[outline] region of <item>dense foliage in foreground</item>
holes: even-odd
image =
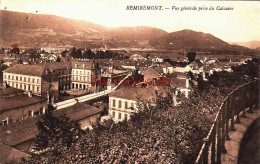
[[[198,90],[195,88],[193,93],[188,100],[180,96],[182,103],[176,107],[172,106],[172,100],[170,92],[166,99],[159,95],[155,106],[152,106],[148,103],[143,106],[144,110],[132,116],[128,122],[124,121],[116,124],[110,120],[100,124],[100,121],[93,126],[93,130],[82,131],[78,130],[78,125],[70,122],[69,131],[64,128],[59,127],[54,131],[60,136],[64,135],[65,139],[62,137],[55,137],[55,142],[51,144],[56,146],[46,147],[42,147],[38,143],[37,150],[29,160],[28,163],[136,163],[147,163],[151,162],[158,163],[193,163],[202,145],[203,139],[207,135],[208,131],[219,105],[227,93],[237,86],[253,79],[257,76],[249,70],[254,70],[257,66],[256,62],[251,63],[234,68],[234,73],[228,73],[224,72],[215,74],[208,82],[199,82]],[[48,128],[45,128],[45,133],[43,129],[38,135],[36,142],[40,143],[44,138],[40,136],[48,132]],[[60,116],[61,122],[68,119],[64,116]],[[54,142],[50,137],[49,140],[44,139],[44,142]],[[51,117],[49,119],[56,119]],[[72,138],[73,140],[67,139]]]

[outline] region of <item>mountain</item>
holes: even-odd
[[[52,15],[33,14],[7,11],[2,10],[0,13],[0,44],[7,44],[18,43],[18,45],[29,46],[43,46],[48,44],[66,46],[66,45],[83,47],[87,44],[90,46],[103,46],[104,44],[108,45],[117,46],[128,44],[125,46],[131,46],[131,44],[139,44],[135,40],[141,41],[153,39],[167,34],[168,33],[160,29],[148,27],[129,27],[113,28],[109,28],[99,25],[85,21],[79,20],[75,20]]]
[[[0,47],[6,47],[12,44],[18,44],[19,47],[32,47],[36,48],[45,47],[72,47],[72,46],[85,48],[95,48],[106,47],[110,48],[125,47],[136,47],[141,48],[154,47],[160,49],[173,50],[177,50],[181,49],[199,51],[209,51],[234,53],[241,52],[249,52],[251,49],[236,45],[231,45],[212,35],[190,30],[185,30],[169,33],[163,30],[156,28],[140,26],[138,27],[130,27],[110,28],[81,20],[77,20],[51,15],[24,13],[0,10]]]
[[[260,41],[250,41],[246,42],[241,42],[229,43],[231,44],[238,45],[250,48],[251,49],[256,49],[260,47]]]
[[[173,32],[159,38],[150,40],[150,44],[153,46],[163,48],[176,50],[181,49],[199,51],[220,51],[218,50],[225,51],[246,51],[250,49],[240,46],[234,45],[230,45],[226,42],[225,42],[218,38],[210,34],[203,33],[190,30],[183,30],[181,31]]]

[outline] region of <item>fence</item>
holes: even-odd
[[[204,138],[204,142],[195,163],[196,164],[220,163],[221,163],[221,153],[225,153],[226,149],[225,148],[225,141],[230,139],[228,135],[229,131],[235,130],[234,127],[234,123],[240,123],[240,117],[245,117],[245,111],[252,112],[252,108],[255,104],[255,108],[258,108],[258,88],[257,81],[252,81],[241,86],[232,91],[225,99],[221,105],[208,134],[206,138]]]

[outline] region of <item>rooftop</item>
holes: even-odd
[[[148,101],[153,102],[155,101],[157,97],[156,92],[160,93],[158,94],[163,94],[165,97],[166,89],[167,91],[166,87],[148,87],[144,88],[136,87],[126,87],[122,88],[109,95],[110,97],[114,97],[126,99],[131,100],[138,100],[138,98]]]
[[[38,116],[30,118],[11,124],[1,127],[0,128],[0,144],[1,142],[10,146],[13,146],[26,141],[33,139],[38,132],[38,129],[36,123],[41,119],[41,115]],[[102,109],[96,108],[82,103],[78,103],[70,107],[59,110],[55,110],[53,114],[56,115],[60,115],[65,114],[71,118],[73,120],[78,121],[84,118],[86,118],[98,113],[102,112]]]
[[[23,106],[29,105],[40,102],[45,101],[47,101],[47,99],[42,97],[36,96],[29,97],[28,95],[24,94],[22,95],[17,95],[12,97],[2,98],[0,100],[0,111],[4,111],[5,110],[17,108]]]

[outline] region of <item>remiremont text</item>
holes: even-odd
[[[208,7],[204,6],[180,6],[182,7],[175,6],[167,7],[156,5],[127,5],[126,8],[126,10],[177,10],[181,11],[190,10],[195,10],[199,11],[204,10],[233,10],[233,7],[227,6],[217,6],[213,7],[213,6]]]

